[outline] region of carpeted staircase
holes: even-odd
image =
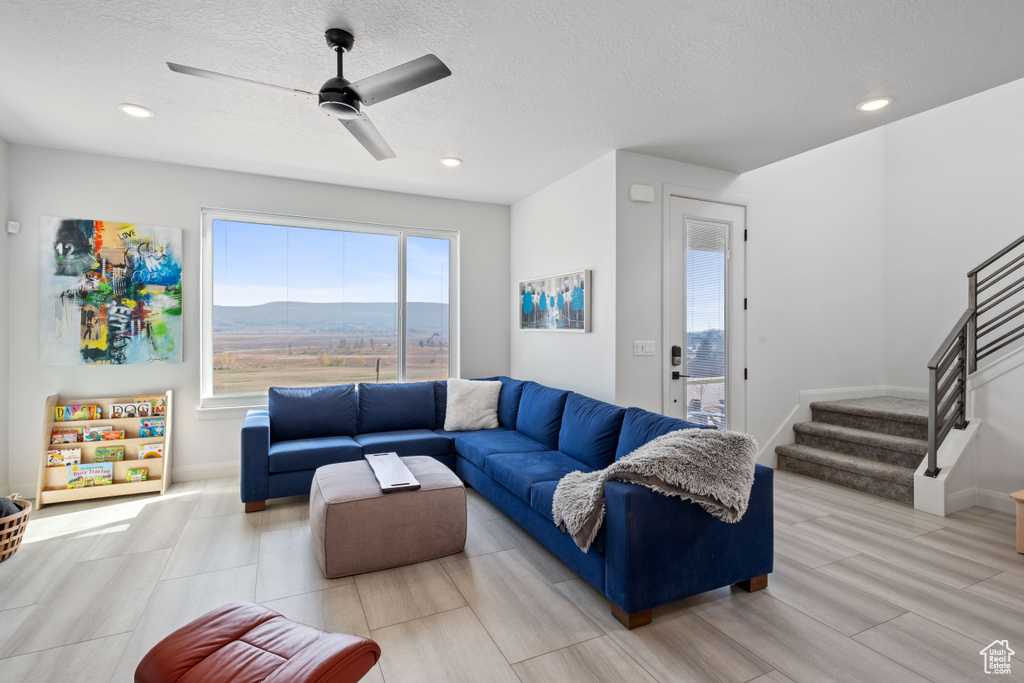
[[[927,453],[928,401],[888,397],[874,397],[835,401],[815,402],[811,404],[812,422],[793,425],[797,443],[776,447],[779,468],[913,505],[914,473]]]

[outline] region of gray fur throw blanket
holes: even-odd
[[[553,520],[563,532],[568,531],[577,545],[586,553],[600,530],[605,514],[604,488],[606,482],[614,480],[638,484],[665,495],[678,497],[698,503],[714,516],[730,523],[739,522],[746,511],[754,478],[754,462],[758,446],[752,436],[740,432],[703,429],[689,429],[671,432],[649,442],[602,470],[587,473],[575,471],[564,476],[557,486],[553,501]]]

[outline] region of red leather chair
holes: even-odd
[[[329,633],[289,620],[280,614],[254,603],[232,603],[211,611],[170,634],[148,652],[136,668],[135,683],[258,683],[356,683],[379,661],[380,648],[374,641],[353,635]]]

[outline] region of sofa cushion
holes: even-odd
[[[474,381],[451,378],[448,382],[448,397],[445,422],[443,428],[447,431],[472,431],[497,428],[499,424],[497,414],[498,401],[502,383],[498,381]]]
[[[510,429],[516,429],[518,413],[525,381],[513,379],[505,376],[495,378],[502,382],[502,389],[499,395],[498,414],[499,424]]]
[[[536,483],[531,487],[530,504],[531,508],[544,516],[554,524],[553,509],[553,497],[559,481],[542,481]],[[602,554],[605,552],[605,535],[603,524],[589,549]]]
[[[324,465],[362,459],[363,455],[362,447],[353,438],[346,436],[334,436],[311,439],[302,439],[278,442],[271,445],[269,451],[269,472],[278,473],[313,470]]]
[[[569,392],[546,387],[533,382],[527,382],[523,388],[516,423],[516,430],[547,446],[544,450],[555,450],[558,446],[558,439],[564,407]]]
[[[435,421],[435,429],[443,430],[446,417],[447,393],[447,381],[434,381]]]
[[[614,461],[620,431],[626,409],[571,392],[567,398],[561,424],[558,441],[559,450],[589,465],[595,469],[603,469]]]
[[[543,481],[559,480],[567,473],[573,471],[590,472],[592,468],[559,451],[547,451],[528,453],[501,453],[488,455],[485,460],[484,472],[527,504],[530,502],[530,489],[535,483]]]
[[[463,433],[455,437],[455,448],[456,452],[482,470],[484,470],[486,456],[496,453],[537,452],[550,450],[542,444],[517,431],[501,429]]]
[[[449,453],[451,448],[450,439],[430,430],[415,429],[363,434],[357,435],[354,440],[363,448],[363,454],[387,452],[395,452],[401,457],[420,455],[436,456]]]
[[[355,385],[343,385],[308,387],[271,387],[268,392],[268,407],[270,415],[270,438],[272,442],[335,436],[353,436],[358,433],[358,420],[357,397]]]
[[[359,386],[359,433],[383,432],[410,429],[422,429],[431,430],[435,429],[436,411],[433,382],[391,384],[364,383]]]
[[[699,428],[714,428],[658,414],[643,410],[639,408],[631,407],[626,410],[615,456],[616,460],[620,459],[639,447],[655,438],[676,430]]]

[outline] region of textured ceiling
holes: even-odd
[[[1018,0],[596,0],[582,4],[540,0],[381,0],[343,3],[318,0],[3,0],[0,4],[0,135],[10,141],[335,183],[510,204],[613,149],[626,149],[731,171],[749,170],[876,126],[1024,77],[1024,13]],[[447,63],[454,76],[366,109],[399,158],[376,163],[337,122],[320,114],[312,101],[173,74],[164,65],[169,61],[312,91],[333,74],[333,58],[321,34],[332,25],[350,29],[356,36],[354,52],[346,58],[346,75],[353,81],[432,51]],[[887,110],[867,115],[854,110],[855,103],[881,93],[897,98]],[[120,102],[142,103],[158,114],[151,120],[131,120],[115,108]],[[461,156],[466,164],[452,171],[437,163],[445,155]]]

